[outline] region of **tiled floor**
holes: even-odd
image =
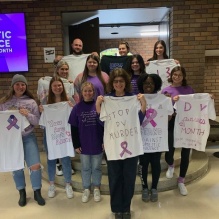
[[[213,154],[215,151],[219,151],[219,145],[217,141],[216,143],[209,143],[206,151],[210,159],[210,166],[209,171],[203,178],[191,183],[187,187],[189,194],[184,197],[180,195],[177,189],[159,193],[159,201],[156,203],[145,203],[141,201],[141,195],[135,195],[132,202],[132,219],[217,219],[219,216],[219,158],[214,157]],[[22,208],[18,206],[18,192],[16,191],[12,177],[10,173],[0,173],[0,202],[0,219],[6,218],[7,219],[36,219],[40,218],[53,219],[61,218],[68,219],[114,219],[113,213],[111,214],[108,195],[102,196],[102,201],[98,203],[95,203],[92,198],[85,204],[81,202],[81,193],[75,193],[74,199],[67,199],[63,188],[57,188],[57,194],[55,198],[49,199],[47,196],[48,183],[43,181],[42,195],[46,198],[46,204],[44,207],[37,205],[33,198],[33,193],[31,189],[28,173],[26,171],[27,191],[28,202],[26,206]]]

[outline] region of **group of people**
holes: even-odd
[[[66,185],[66,194],[68,198],[73,198],[73,193],[71,182],[71,159],[74,155],[74,151],[80,155],[82,181],[84,190],[82,196],[82,202],[88,202],[93,189],[94,201],[99,202],[101,198],[100,190],[101,182],[101,164],[103,153],[106,152],[109,183],[111,209],[117,219],[131,219],[131,201],[134,194],[135,182],[138,164],[140,168],[140,175],[142,182],[142,200],[156,202],[158,198],[157,188],[161,171],[160,159],[163,151],[157,150],[148,151],[143,147],[142,140],[143,135],[150,135],[144,129],[148,123],[148,118],[151,114],[149,105],[156,103],[163,104],[166,111],[164,119],[168,132],[164,133],[161,140],[166,148],[165,153],[165,159],[168,165],[168,169],[166,173],[166,178],[172,178],[174,173],[174,124],[176,113],[173,109],[173,104],[179,99],[179,95],[193,94],[194,90],[187,84],[185,69],[175,60],[177,65],[171,70],[168,80],[169,86],[161,90],[162,82],[161,77],[157,74],[147,74],[145,68],[151,61],[168,59],[165,42],[160,40],[155,43],[153,57],[145,62],[140,54],[131,55],[125,69],[121,68],[114,68],[109,75],[101,70],[100,60],[96,53],[86,55],[86,59],[83,69],[79,69],[77,74],[73,72],[75,68],[70,59],[81,58],[83,45],[81,39],[75,39],[72,44],[73,55],[65,57],[57,57],[55,61],[56,67],[54,76],[42,78],[37,92],[40,103],[39,107],[29,90],[26,78],[22,75],[16,75],[12,78],[11,89],[8,95],[0,99],[0,111],[16,110],[29,121],[29,126],[24,129],[22,136],[24,155],[24,159],[29,170],[35,199],[39,205],[45,205],[45,201],[41,195],[41,167],[36,138],[33,132],[34,126],[38,125],[49,105],[54,105],[53,109],[59,109],[59,104],[67,103],[68,112],[65,122],[70,126],[72,141],[72,148],[62,156],[58,155],[52,156],[53,146],[48,140],[49,126],[45,125],[46,121],[41,121],[39,125],[46,126],[44,133],[44,143],[47,154],[47,162],[49,181],[48,197],[55,198],[55,171],[57,159],[60,158],[63,168],[63,173]],[[190,149],[182,147],[181,154],[180,172],[177,180],[180,193],[185,196],[188,192],[184,183],[189,164]],[[13,177],[20,196],[18,204],[22,206],[26,205],[26,197],[24,171],[21,169],[13,171]],[[127,42],[122,42],[119,46],[119,52],[121,56],[126,56],[130,49]],[[151,164],[152,184],[150,188],[147,180],[149,163]],[[120,126],[129,127],[123,130]],[[131,122],[134,127],[127,125]],[[123,139],[120,146],[119,139]],[[126,119],[120,121],[120,117]],[[117,132],[119,126],[121,130]],[[125,141],[126,137],[130,139]]]

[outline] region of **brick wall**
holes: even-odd
[[[181,65],[185,67],[187,71],[189,84],[194,88],[196,92],[201,92],[208,91],[205,85],[205,73],[206,67],[205,50],[210,49],[219,49],[219,5],[218,0],[203,0],[199,1],[185,0],[165,0],[167,1],[160,0],[156,1],[146,0],[135,0],[133,4],[133,0],[109,0],[105,1],[95,0],[68,0],[64,1],[56,0],[40,0],[31,2],[0,2],[0,13],[21,12],[25,12],[26,16],[26,23],[28,44],[29,62],[29,71],[26,75],[29,82],[29,86],[31,91],[36,95],[37,82],[40,77],[46,75],[52,75],[53,69],[51,64],[43,63],[43,47],[55,47],[57,54],[63,54],[63,34],[61,16],[61,12],[86,11],[92,11],[102,9],[137,8],[170,7],[173,9],[170,17],[170,48],[171,56],[180,61]],[[2,96],[8,89],[13,74],[0,74],[0,96]],[[218,79],[212,76],[211,83],[218,87],[219,83]],[[37,128],[36,132],[39,137],[38,139],[41,144],[42,140],[42,133]],[[216,102],[218,105],[219,96],[216,96]],[[144,53],[147,52],[143,50],[138,50]]]
[[[219,115],[219,85],[219,57],[206,57],[205,62],[205,67],[204,84],[204,90],[205,92],[214,94],[216,98],[215,100],[215,104],[216,114]]]

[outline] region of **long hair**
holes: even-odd
[[[82,78],[81,83],[82,83],[86,82],[89,75],[89,70],[87,66],[87,61],[88,63],[89,59],[93,59],[94,60],[98,63],[96,71],[96,74],[98,78],[101,82],[104,88],[105,93],[106,91],[106,84],[102,76],[101,70],[99,57],[92,54],[88,56],[86,60],[85,68],[84,69]]]
[[[60,78],[60,75],[58,73],[59,69],[64,65],[66,65],[68,68],[69,70],[69,66],[67,62],[63,60],[60,60],[56,66],[56,68],[55,68],[53,76],[56,77],[54,76],[59,76]],[[69,72],[68,74],[66,79],[68,79],[69,75]]]
[[[169,83],[173,83],[172,77],[175,72],[177,71],[181,71],[183,76],[182,85],[183,86],[188,86],[186,76],[186,72],[184,67],[180,66],[178,66],[174,67],[171,71],[170,78],[169,76],[168,81]]]
[[[162,80],[159,75],[155,74],[149,74],[145,73],[147,74],[143,74],[138,78],[137,83],[138,88],[140,92],[140,93],[144,93],[144,88],[143,90],[144,82],[148,79],[146,78],[151,78],[153,80],[154,84],[154,89],[153,93],[157,93],[160,89],[161,91],[162,81]]]
[[[58,81],[62,84],[63,90],[63,92],[61,94],[61,102],[64,101],[68,101],[68,98],[65,90],[64,85],[60,77],[57,76],[53,77],[52,78],[49,85],[48,98],[47,104],[51,104],[56,103],[55,99],[56,101],[55,95],[52,90],[52,86],[53,82]]]
[[[166,48],[166,43],[162,40],[157,41],[154,45],[153,56],[151,59],[152,60],[157,60],[158,56],[157,58],[156,49],[157,45],[160,44],[164,47],[164,50],[163,55],[164,59],[168,59],[169,58],[167,54],[166,53],[167,49]]]
[[[131,92],[132,89],[131,84],[131,78],[130,76],[124,69],[120,68],[116,68],[114,69],[110,72],[110,74],[109,81],[107,85],[107,91],[110,92],[114,91],[113,82],[116,77],[122,77],[124,79],[125,83],[125,92]]]
[[[11,86],[10,90],[8,92],[5,96],[0,99],[0,104],[6,103],[8,101],[12,99],[13,95],[15,95],[15,92],[13,86]],[[24,93],[22,94],[25,95],[34,100],[35,100],[35,99],[32,93],[28,90],[28,86],[26,84],[26,89]]]
[[[142,56],[138,54],[133,54],[135,55],[132,55],[128,62],[126,70],[127,70],[127,71],[130,75],[131,77],[134,73],[134,71],[132,69],[131,64],[132,66],[132,61],[136,58],[139,64],[140,68],[140,74],[146,73],[145,70],[145,65],[144,60]]]

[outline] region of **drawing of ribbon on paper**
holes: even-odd
[[[123,150],[120,154],[121,158],[124,154],[124,153],[128,153],[129,155],[133,154],[126,148],[128,147],[128,143],[125,141],[121,143],[121,146]]]
[[[142,123],[142,127],[145,127],[147,124],[152,123],[150,124],[154,127],[156,127],[157,123],[153,120],[157,115],[157,111],[154,109],[149,109],[146,111],[146,115],[147,119]]]
[[[9,130],[13,127],[15,127],[17,129],[21,128],[17,125],[16,124],[18,120],[17,119],[14,115],[12,115],[8,118],[7,122],[8,120],[9,124],[6,128]]]

